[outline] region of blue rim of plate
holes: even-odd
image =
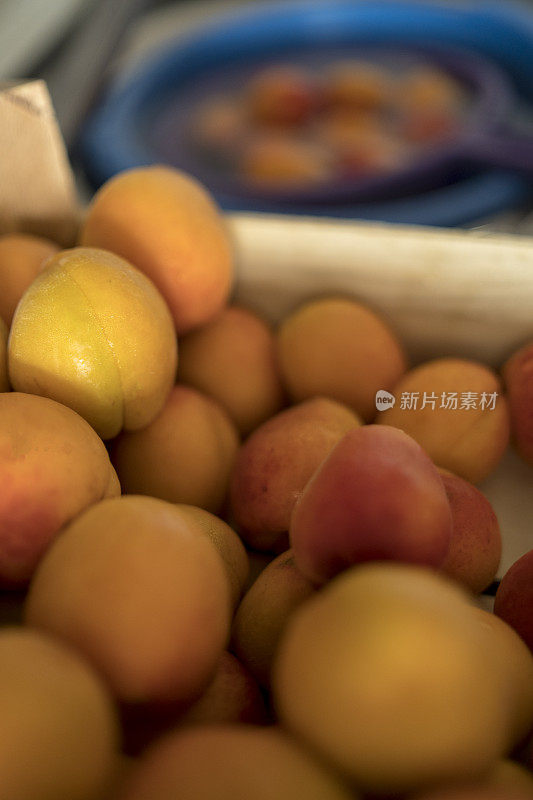
[[[143,113],[158,86],[163,90],[178,78],[185,80],[197,70],[218,64],[227,56],[234,61],[236,51],[243,60],[259,52],[277,54],[292,47],[313,43],[329,46],[333,43],[371,44],[375,42],[417,46],[422,43],[469,48],[496,61],[506,72],[519,90],[532,92],[527,77],[533,69],[533,15],[520,5],[512,3],[504,8],[493,2],[473,2],[459,6],[390,0],[349,2],[345,0],[262,4],[213,19],[198,32],[153,54],[138,70],[112,88],[88,121],[80,141],[81,161],[89,179],[96,187],[119,171],[160,161],[142,137]],[[315,215],[440,226],[456,226],[489,216],[522,203],[533,195],[533,184],[521,176],[502,170],[488,170],[449,185],[416,195],[372,203],[288,206],[267,201],[237,198],[215,193],[217,201],[225,210]]]

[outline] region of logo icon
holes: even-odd
[[[385,390],[378,390],[375,397],[375,403],[377,411],[383,411],[389,408],[394,407],[396,401],[394,395]]]

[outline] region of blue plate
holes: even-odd
[[[437,46],[466,48],[491,59],[505,72],[524,102],[533,102],[533,16],[524,6],[475,1],[457,6],[386,0],[351,2],[322,2],[296,2],[255,5],[249,9],[214,20],[196,34],[169,47],[154,56],[126,81],[111,89],[101,105],[90,118],[81,139],[82,162],[89,178],[97,186],[120,170],[161,161],[150,143],[150,125],[157,103],[174,89],[190,82],[200,73],[240,62],[245,63],[258,58],[285,57],[302,48],[328,49],[350,45]],[[461,225],[522,203],[533,194],[531,182],[516,174],[499,170],[487,170],[424,193],[374,203],[308,204],[280,205],[273,201],[238,197],[216,192],[217,201],[227,210],[285,212],[444,226]]]

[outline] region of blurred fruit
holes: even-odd
[[[260,728],[250,725],[217,725],[213,726],[198,726],[169,735],[156,744],[140,761],[136,770],[132,773],[120,800],[169,800],[176,797],[198,800],[294,800],[299,797],[308,800],[355,800],[358,796],[342,785],[336,775],[330,772],[282,731],[276,728]]]
[[[19,304],[11,328],[8,352],[10,380],[14,389],[52,398],[75,410],[89,422],[103,439],[112,438],[122,429],[133,430],[145,427],[161,410],[174,381],[177,362],[176,340],[168,308],[151,282],[123,259],[105,251],[88,248],[74,248],[57,254],[49,261],[45,270],[35,279]]]
[[[50,632],[78,648],[102,674],[118,699],[132,703],[191,703],[200,695],[211,680],[229,635],[229,582],[219,555],[212,544],[188,524],[184,516],[170,504],[153,498],[129,496],[105,501],[94,506],[65,528],[43,560],[30,587],[25,613],[29,625]]]
[[[500,617],[515,630],[533,652],[533,550],[530,550],[515,562],[508,570],[503,577],[496,593],[494,609],[495,614]]]
[[[262,724],[266,718],[266,711],[263,699],[257,683],[249,672],[235,656],[228,652],[224,652],[220,658],[213,679],[202,695],[179,719],[179,725],[226,723],[235,723]]]
[[[392,87],[391,75],[384,68],[366,61],[348,59],[331,64],[324,75],[324,102],[329,107],[339,108],[355,112],[380,109],[390,102]]]
[[[512,436],[518,452],[533,467],[533,343],[528,343],[512,355],[505,363],[502,371],[509,404]]]
[[[338,577],[295,612],[280,645],[274,671],[274,702],[282,723],[363,789],[380,794],[400,794],[447,781],[472,780],[484,773],[505,752],[510,703],[494,653],[494,645],[471,616],[466,596],[455,586],[425,568],[388,563],[357,566]]]
[[[284,320],[278,331],[278,350],[281,372],[291,398],[296,402],[318,395],[336,400],[349,406],[366,421],[372,420],[376,413],[375,396],[378,390],[392,390],[406,369],[405,357],[401,345],[385,323],[373,311],[353,300],[339,297],[315,300],[303,305]]]
[[[122,715],[125,751],[136,756],[141,754],[164,734],[177,729],[192,725],[229,724],[233,723],[264,724],[267,719],[267,713],[262,695],[257,684],[251,675],[233,655],[226,651],[220,656],[213,678],[199,698],[185,710],[171,706],[146,707],[142,706],[123,706]]]
[[[400,107],[412,111],[434,111],[438,110],[453,111],[459,111],[465,99],[464,93],[461,86],[457,80],[443,70],[429,66],[425,68],[419,65],[399,78],[396,100]]]
[[[178,385],[173,387],[161,412],[148,426],[139,431],[125,432],[113,443],[112,458],[125,493],[149,495],[175,503],[195,505],[212,512],[219,512],[227,491],[229,480],[239,445],[239,437],[233,422],[216,401],[189,387]]]
[[[104,445],[92,428],[74,411],[50,399],[16,392],[0,394],[0,481],[2,485],[0,500],[0,586],[14,587],[26,584],[44,553],[61,528],[89,506],[106,497],[120,494],[120,487]]]
[[[233,621],[232,638],[232,649],[240,660],[263,687],[270,688],[272,664],[283,632],[292,613],[309,597],[314,593],[314,586],[296,567],[292,551],[287,551],[276,558],[262,571],[244,597],[239,606]]]
[[[365,561],[393,560],[438,567],[448,552],[452,527],[450,507],[439,474],[429,458],[418,444],[403,432],[387,426],[367,425],[348,432],[336,445],[308,482],[294,506],[290,524],[290,540],[297,566],[308,579],[320,584],[354,564]]]
[[[218,517],[203,509],[192,505],[179,504],[175,507],[208,538],[218,551],[226,568],[230,584],[233,607],[236,607],[242,594],[249,575],[249,562],[247,553],[239,536],[228,524]]]
[[[236,155],[237,150],[241,145],[247,133],[247,122],[245,114],[239,102],[233,98],[221,96],[206,101],[197,108],[194,113],[190,130],[191,137],[195,146],[204,149],[209,157],[216,162],[225,160]]]
[[[533,656],[524,642],[512,627],[493,613],[474,607],[472,611],[475,619],[481,626],[486,636],[496,644],[496,661],[502,672],[504,684],[509,688],[511,699],[511,710],[508,739],[512,748],[522,743],[533,726]]]
[[[81,235],[82,245],[107,249],[127,259],[151,279],[164,297],[171,311],[176,328],[180,334],[206,323],[222,309],[229,295],[233,278],[233,256],[231,243],[221,214],[207,190],[192,177],[170,167],[152,166],[125,171],[109,180],[96,194],[91,204]]]
[[[39,633],[13,627],[0,630],[0,783],[0,796],[6,800],[99,800],[111,780],[118,738],[118,721],[106,689],[89,666],[75,653],[58,642]]]
[[[18,302],[26,290],[41,271],[47,259],[57,253],[59,248],[55,243],[43,238],[27,234],[16,233],[0,236],[0,316],[9,328]]]
[[[1,318],[0,321],[0,392],[7,392],[10,388],[8,374],[7,352],[8,330],[6,325]]]
[[[268,325],[259,317],[246,309],[233,305],[224,310],[212,322],[180,339],[180,358],[178,380],[211,396],[221,404],[236,424],[241,434],[246,435],[282,408],[284,397],[276,357],[274,336]]]
[[[271,67],[267,67],[257,73],[248,81],[245,91],[245,107],[252,120],[264,125],[268,125],[286,127],[299,126],[305,123],[316,108],[318,99],[317,90],[309,73],[302,69],[288,65],[278,65]]]
[[[293,506],[312,474],[340,438],[349,430],[361,424],[357,416],[347,408],[334,400],[316,398],[299,404],[279,413],[257,428],[248,438],[239,451],[230,483],[230,500],[232,513],[241,536],[250,547],[260,550],[277,551],[287,549],[288,543],[287,535]]]
[[[377,422],[400,428],[418,441],[435,463],[476,485],[490,474],[499,462],[508,444],[509,432],[509,417],[507,403],[497,376],[487,367],[480,363],[463,359],[441,358],[424,363],[405,374],[393,388],[396,404],[378,415]]]
[[[243,149],[238,168],[243,177],[248,183],[270,189],[304,189],[329,180],[332,176],[332,160],[327,150],[319,144],[302,139],[282,135],[276,132],[269,132],[250,139],[247,145]]]
[[[500,527],[495,513],[488,499],[475,487],[463,479],[444,470],[439,470],[451,509],[453,522],[451,540],[447,555],[440,567],[441,571],[463,584],[474,593],[480,593],[490,585],[496,576],[500,561],[502,546]]]

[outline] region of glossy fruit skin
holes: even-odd
[[[46,268],[34,281],[18,305],[11,329],[8,350],[10,380],[15,389],[52,398],[75,410],[89,422],[104,440],[116,436],[122,428],[133,430],[146,426],[161,410],[175,379],[177,363],[177,344],[169,310],[153,284],[131,264],[109,252],[92,248],[75,248],[59,253],[49,261]]]

